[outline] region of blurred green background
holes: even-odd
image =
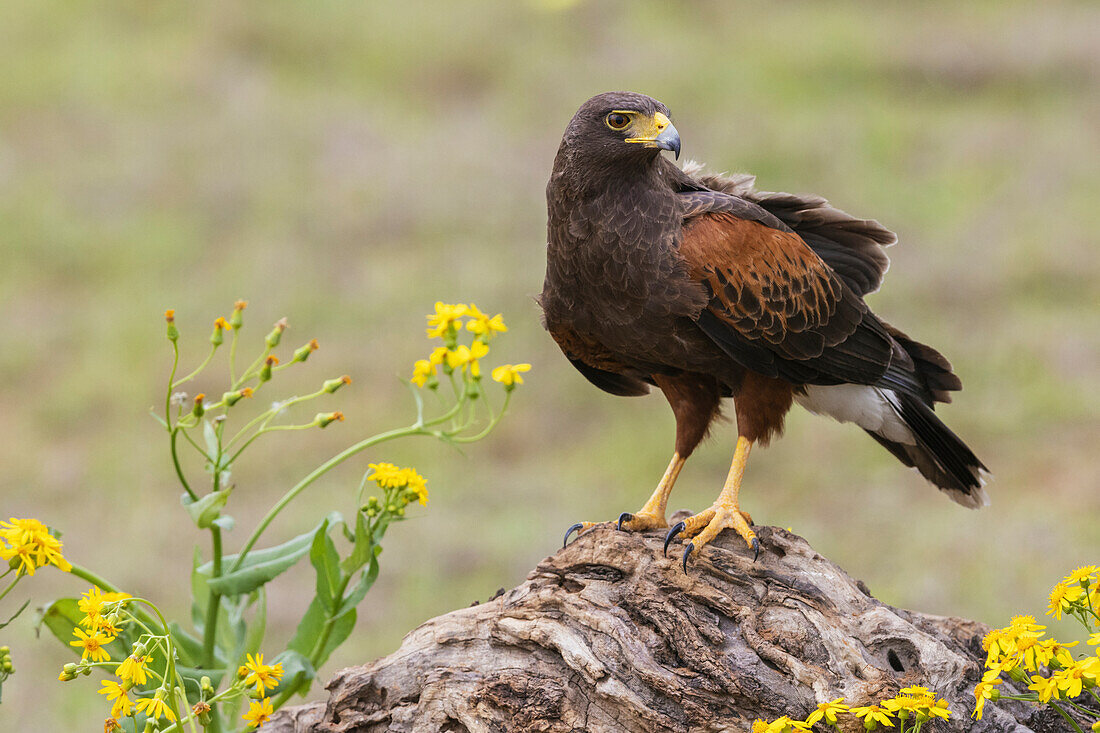
[[[185,618],[191,549],[199,537],[180,508],[163,435],[146,411],[160,402],[170,356],[161,313],[175,307],[189,364],[204,356],[211,320],[247,298],[245,346],[288,315],[287,351],[315,336],[323,348],[273,390],[292,395],[347,371],[356,383],[326,403],[349,417],[331,429],[262,442],[235,477],[233,547],[272,501],[313,466],[362,436],[409,422],[413,407],[401,380],[429,348],[423,318],[435,300],[473,302],[504,315],[512,330],[494,344],[495,360],[534,364],[501,431],[462,453],[416,438],[366,455],[311,489],[266,538],[270,541],[303,530],[334,506],[351,514],[359,473],[370,460],[414,465],[428,478],[432,502],[387,537],[381,578],[364,604],[357,631],[321,673],[390,653],[420,621],[518,584],[575,520],[608,518],[641,505],[664,469],[672,447],[673,419],[661,396],[624,400],[600,393],[571,368],[538,324],[545,237],[544,186],[563,127],[585,98],[610,88],[643,91],[669,104],[687,156],[719,170],[754,171],[763,189],[819,193],[853,214],[877,218],[901,235],[884,290],[868,299],[884,318],[949,355],[967,388],[942,414],[995,472],[991,507],[976,513],[957,507],[855,429],[794,411],[785,438],[751,460],[742,505],[762,523],[789,526],[893,605],[1004,624],[1012,613],[1044,614],[1048,587],[1076,565],[1097,561],[1100,538],[1100,175],[1100,8],[1094,3],[537,2],[65,3],[8,0],[0,12],[0,330],[0,516],[34,516],[64,531],[65,554]],[[0,724],[55,730],[98,725],[107,708],[88,679],[64,687],[55,677],[69,655],[51,639],[34,639],[28,616],[4,632],[18,671],[5,687]],[[727,424],[695,454],[672,497],[672,507],[703,508],[725,476],[735,433]],[[314,582],[308,565],[275,584],[268,647],[282,648]],[[49,569],[20,587],[38,602],[85,586]]]

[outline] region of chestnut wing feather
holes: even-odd
[[[704,332],[733,358],[754,371],[798,383],[824,384],[849,383],[874,384],[883,376],[891,362],[892,340],[864,303],[801,238],[767,212],[740,198],[711,194],[709,207],[698,194],[687,194],[690,216],[685,222],[679,251],[689,267],[692,278],[704,284],[712,298],[696,322]]]

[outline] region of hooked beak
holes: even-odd
[[[658,111],[651,120],[645,121],[649,124],[640,124],[634,137],[626,138],[624,142],[641,144],[648,148],[653,148],[672,151],[677,159],[680,152],[680,138],[678,132],[667,116]]]
[[[658,135],[656,139],[657,146],[659,149],[672,151],[676,159],[679,157],[681,146],[680,138],[677,130],[670,122],[665,130]]]

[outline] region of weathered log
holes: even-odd
[[[896,609],[873,598],[867,587],[818,554],[802,538],[778,528],[759,527],[762,550],[756,563],[737,535],[725,532],[682,572],[679,553],[662,554],[663,533],[622,533],[609,526],[595,528],[537,566],[523,584],[488,601],[432,619],[410,632],[397,651],[368,665],[340,670],[328,684],[329,700],[281,711],[263,730],[312,733],[438,731],[541,731],[549,733],[588,731],[748,731],[754,718],[804,717],[820,702],[844,696],[849,704],[872,704],[910,685],[924,685],[948,701],[952,718],[926,727],[930,731],[1063,732],[1068,726],[1049,709],[1005,701],[987,705],[981,721],[970,720],[974,687],[982,672],[981,639],[988,629],[978,622]]]

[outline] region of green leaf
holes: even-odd
[[[210,420],[203,420],[203,434],[206,447],[206,454],[212,462],[218,454],[219,443],[216,432],[212,423]]]
[[[188,633],[177,622],[173,621],[169,623],[169,632],[179,655],[179,661],[182,665],[193,666],[202,658],[203,649],[201,640]]]
[[[317,576],[316,585],[316,596],[320,598],[326,609],[330,613],[335,609],[339,600],[337,595],[342,592],[342,575],[339,565],[340,559],[333,540],[328,536],[327,532],[318,532],[313,541],[310,552],[310,560],[316,571]]]
[[[362,512],[357,512],[356,524],[354,536],[351,540],[354,544],[351,553],[341,563],[341,569],[348,574],[352,574],[364,565],[371,557],[372,549],[374,545],[372,533]]]
[[[316,676],[315,668],[306,656],[295,651],[289,649],[276,656],[270,664],[281,664],[284,674],[277,688],[268,692],[269,696],[275,696],[287,689],[294,689],[303,694],[308,691],[311,682]]]
[[[217,526],[226,531],[231,531],[235,526],[235,522],[234,517],[222,514],[212,521],[212,524]]]
[[[314,597],[298,625],[295,635],[287,645],[288,650],[297,652],[305,656],[309,655],[318,641],[325,622],[328,616],[320,599]]]
[[[331,524],[342,521],[339,512],[332,512],[314,529],[295,537],[281,545],[251,552],[237,570],[228,572],[217,578],[209,578],[213,568],[209,562],[198,568],[198,572],[206,576],[209,589],[226,596],[236,596],[251,592],[287,570],[309,551],[318,532],[322,532]],[[223,557],[223,567],[230,567],[236,561],[237,555]]]
[[[223,490],[210,493],[196,500],[191,500],[187,493],[181,494],[181,502],[198,528],[203,529],[209,528],[220,515],[220,511],[226,504],[233,487],[231,486]]]
[[[363,599],[379,575],[379,564],[377,560],[377,551],[371,558],[369,567],[361,576],[359,581],[350,593],[346,594],[342,600],[334,616],[339,617],[356,607]],[[380,546],[375,549],[381,551]]]
[[[314,658],[318,667],[324,664],[333,651],[345,641],[354,629],[357,618],[357,611],[353,607],[331,623],[332,627],[323,649]]]
[[[244,653],[256,654],[262,645],[266,630],[267,607],[266,594],[265,589],[261,587],[256,591],[255,595],[258,605],[257,610],[251,621],[248,632],[245,645]]]

